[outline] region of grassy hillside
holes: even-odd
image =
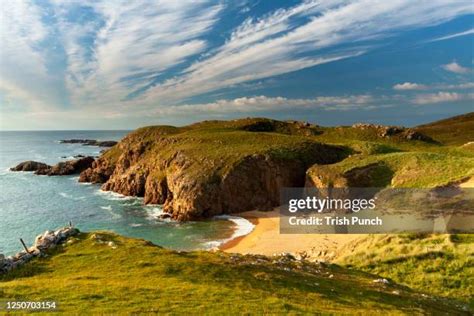
[[[468,142],[474,141],[474,112],[465,114],[427,124],[418,126],[416,130],[425,134],[437,140],[446,145],[462,145]]]
[[[356,179],[348,184],[357,188],[357,182],[360,186],[367,187],[397,187],[430,188],[444,185],[464,180],[474,175],[474,156],[463,153],[449,152],[448,149],[445,153],[435,152],[398,152],[382,154],[363,155],[355,155],[336,164],[323,166],[314,166],[308,170],[308,176],[312,178],[321,177],[326,185],[333,185],[337,186],[337,179],[341,177],[347,178],[352,170],[369,166],[377,165],[376,169],[372,168],[371,173],[367,172],[362,174],[366,177],[366,181]]]
[[[457,298],[469,303],[474,309],[474,283],[472,282],[474,274],[474,236],[470,235],[370,235],[347,247],[345,254],[336,261],[341,264],[384,276],[402,284],[438,295]]]
[[[380,277],[332,265],[314,264],[291,260],[286,257],[243,256],[208,252],[180,253],[162,249],[142,240],[126,238],[107,232],[83,234],[47,257],[35,260],[9,274],[0,281],[2,298],[18,300],[56,300],[61,311],[67,313],[146,313],[159,312],[166,313],[219,314],[240,315],[249,313],[256,314],[279,314],[352,313],[356,310],[362,314],[405,314],[466,313],[464,304],[420,293],[394,283],[374,282]]]
[[[381,137],[376,128],[362,128],[346,127],[324,128],[319,134],[314,136],[316,140],[326,143],[339,144],[350,148],[354,152],[349,158],[334,164],[323,166],[316,165],[308,170],[308,177],[315,179],[320,178],[324,181],[318,185],[326,185],[333,184],[345,186],[402,187],[428,188],[440,186],[465,180],[470,177],[474,176],[474,152],[471,146],[458,146],[474,140],[474,112],[464,115],[436,122],[418,127],[414,131],[427,135],[439,143],[405,139],[396,136]],[[359,169],[361,176],[347,180],[354,171]]]

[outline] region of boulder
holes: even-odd
[[[160,214],[159,217],[161,219],[170,219],[172,216],[172,214],[166,213],[162,213],[164,214]]]

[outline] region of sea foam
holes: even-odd
[[[206,242],[204,247],[208,249],[213,249],[218,247],[234,239],[247,235],[252,232],[255,227],[256,226],[246,219],[241,217],[229,215],[219,215],[214,217],[214,219],[223,220],[228,220],[234,223],[236,227],[231,237],[224,239],[214,241]]]
[[[104,191],[100,189],[93,193],[96,195],[102,196],[104,198],[108,200],[116,201],[119,200],[129,200],[140,199],[139,197],[127,196],[111,191]]]

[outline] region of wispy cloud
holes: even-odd
[[[60,18],[60,26],[68,59],[67,79],[70,90],[76,103],[120,103],[132,93],[149,85],[165,71],[182,63],[188,58],[204,51],[208,44],[201,38],[218,19],[218,14],[223,7],[219,4],[214,5],[207,1],[101,1],[78,4],[91,11],[92,18],[85,23],[81,20],[68,20],[67,15],[74,3],[59,4],[57,8]],[[90,37],[89,48],[83,44]]]
[[[466,74],[470,72],[470,69],[466,67],[464,67],[458,64],[458,63],[454,61],[452,62],[441,66],[444,70],[458,74]]]
[[[289,9],[281,10],[258,20],[248,20],[238,27],[229,40],[210,57],[196,63],[174,78],[160,83],[148,91],[145,96],[147,103],[157,99],[177,102],[188,97],[220,89],[234,84],[278,75],[317,65],[360,55],[371,49],[368,43],[392,36],[397,31],[436,24],[450,19],[458,15],[473,12],[473,8],[469,1],[461,1],[453,4],[442,1],[429,1],[421,3],[410,1],[384,1],[361,0],[357,1],[326,1],[323,6],[320,2],[308,1]],[[306,23],[296,26],[291,20],[303,16],[310,17]],[[351,43],[350,48],[340,49],[341,45]]]
[[[471,28],[471,29],[461,32],[455,33],[448,35],[440,37],[439,37],[426,41],[427,43],[430,42],[442,41],[467,35],[474,34],[474,28]]]
[[[59,104],[61,99],[55,89],[57,87],[55,77],[49,73],[47,66],[48,62],[47,57],[48,50],[43,43],[48,39],[49,29],[42,21],[44,13],[42,9],[34,4],[27,1],[4,1],[0,9],[0,39],[1,43],[0,54],[0,90],[6,103],[15,104],[25,110],[32,110],[42,107],[47,107]]]

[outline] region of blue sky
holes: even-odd
[[[388,124],[413,125],[474,110],[474,6],[471,1],[354,0],[298,1],[96,1],[23,0],[2,2],[0,25],[0,130],[56,129],[129,129],[152,124],[171,124],[180,125],[204,119],[227,119],[252,116],[305,120],[324,125],[350,124],[361,121]]]

